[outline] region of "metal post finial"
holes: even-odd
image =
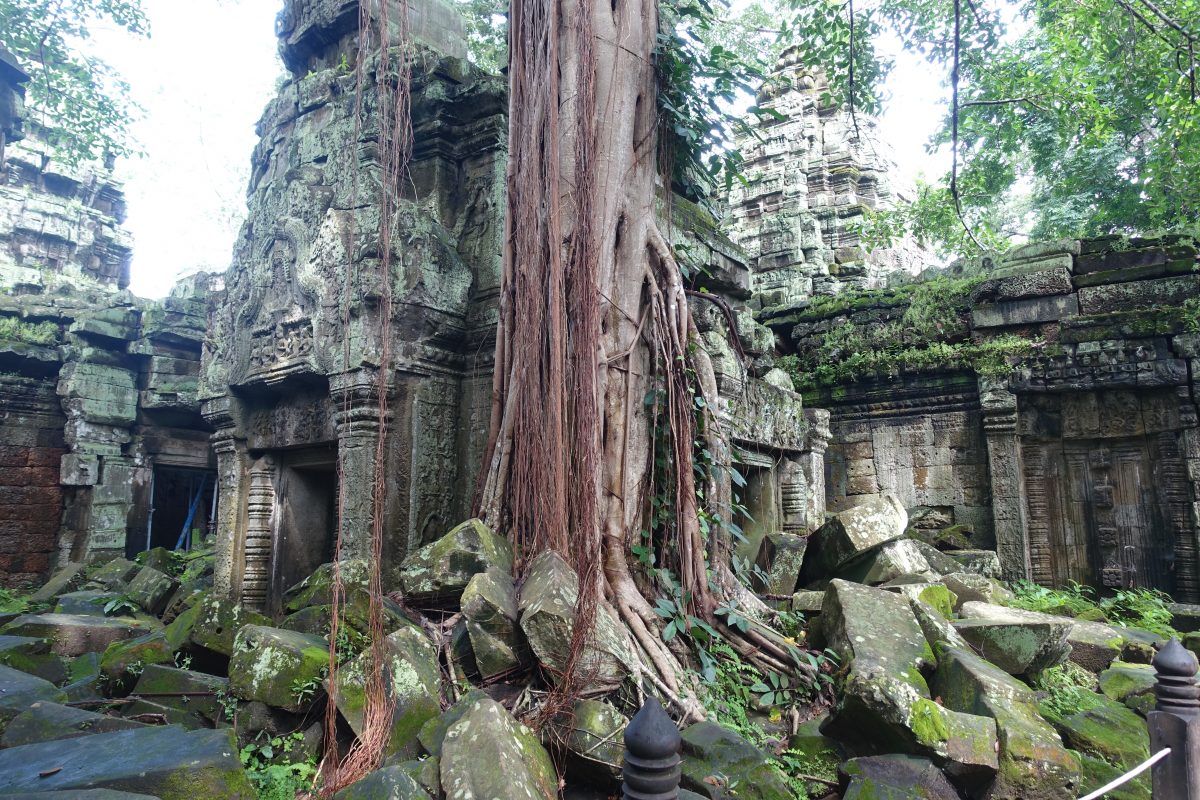
[[[624,800],[672,800],[677,797],[681,775],[681,734],[656,698],[650,696],[627,726],[624,735],[625,751],[622,772],[624,784],[623,794]]]

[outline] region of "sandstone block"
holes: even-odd
[[[902,504],[894,495],[886,494],[868,499],[861,504],[837,514],[809,537],[800,578],[801,585],[836,574],[837,570],[855,558],[877,547],[902,537],[907,525],[907,515]]]
[[[63,740],[45,742],[0,750],[0,794],[28,791],[48,791],[95,788],[111,788],[146,794],[165,800],[196,800],[201,797],[234,800],[255,800],[257,794],[241,766],[231,730],[209,730],[189,732],[174,726],[154,726]],[[52,775],[42,774],[51,768],[59,768]]]
[[[114,642],[139,636],[162,628],[158,623],[126,618],[112,618],[90,615],[77,615],[51,613],[36,615],[32,614],[22,615],[1,629],[5,634],[45,639],[49,641],[51,652],[61,656],[74,657],[90,652],[102,652]]]
[[[766,576],[765,582],[757,578],[759,592],[775,595],[789,595],[795,591],[808,541],[808,537],[778,532],[768,534],[763,538],[756,562],[758,566]]]
[[[477,668],[485,679],[519,668],[524,656],[525,647],[521,630],[517,623],[518,609],[515,586],[510,575],[492,570],[474,575],[462,594],[461,605]]]
[[[301,690],[318,682],[328,664],[328,644],[323,638],[257,625],[246,625],[238,632],[229,666],[230,688],[235,695],[250,700],[258,700],[269,705],[291,711],[301,711],[312,702],[311,692],[306,695]]]
[[[460,524],[442,538],[422,548],[404,560],[400,570],[400,580],[406,596],[416,602],[456,605],[464,589],[474,575],[492,569],[511,574],[513,557],[511,547],[505,539],[496,535],[479,520],[473,519]]]
[[[547,753],[535,735],[511,716],[502,706],[490,699],[482,699],[475,702],[447,732],[444,740],[440,765],[442,786],[446,796],[471,800],[489,800],[494,797],[515,800],[554,800],[557,795],[557,775]]]

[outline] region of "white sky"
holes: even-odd
[[[151,37],[141,41],[115,31],[95,30],[94,50],[122,75],[145,114],[131,132],[146,155],[118,163],[117,176],[125,182],[128,211],[127,226],[134,238],[131,290],[147,298],[165,295],[177,277],[199,269],[221,271],[230,263],[233,242],[245,212],[245,194],[251,155],[257,140],[254,127],[284,70],[276,55],[274,18],[283,0],[142,0],[151,25]],[[897,63],[884,89],[891,95],[880,124],[906,177],[941,174],[948,166],[946,153],[927,157],[923,147],[943,116],[945,91],[938,76],[923,62],[892,44]]]

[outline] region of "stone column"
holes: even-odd
[[[813,532],[825,522],[826,502],[825,456],[831,437],[829,411],[824,409],[805,409],[804,414],[808,427],[804,450],[800,459],[801,468],[807,485],[805,517],[806,530]]]
[[[273,520],[275,505],[275,467],[273,459],[268,455],[254,460],[249,469],[249,481],[246,506],[246,523],[240,599],[249,609],[262,610],[265,606],[270,581],[273,544]]]
[[[809,487],[801,462],[791,459],[785,459],[779,470],[782,513],[782,528],[784,532],[803,535],[809,532],[808,521],[808,511]]]
[[[242,587],[246,497],[249,483],[248,477],[246,445],[236,421],[234,401],[226,396],[203,402],[203,416],[215,430],[210,439],[217,458],[217,487],[218,499],[214,534],[215,542],[214,590],[220,596],[238,599]]]
[[[369,557],[373,502],[373,483],[376,472],[375,457],[380,428],[376,376],[366,371],[356,371],[333,376],[330,385],[338,436],[339,493],[338,502],[340,527],[342,539],[341,558],[365,558]]]
[[[979,382],[984,429],[987,442],[988,460],[992,491],[992,501],[996,546],[1005,580],[1025,579],[1029,577],[1031,569],[1027,532],[1024,484],[1024,469],[1017,423],[1018,419],[1017,396],[1000,383],[981,376]]]

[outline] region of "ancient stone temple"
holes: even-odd
[[[331,558],[339,515],[346,555],[365,553],[371,501],[369,487],[378,467],[388,476],[385,567],[394,570],[404,555],[468,516],[488,421],[495,312],[500,272],[507,99],[503,78],[482,73],[466,62],[461,17],[435,2],[413,5],[412,29],[419,51],[412,86],[414,131],[413,180],[399,205],[392,251],[393,308],[380,308],[378,223],[378,95],[369,92],[360,123],[354,122],[356,77],[344,67],[357,35],[357,3],[328,4],[289,1],[279,22],[281,55],[293,74],[263,116],[250,191],[250,210],[222,296],[217,299],[202,380],[205,419],[212,425],[220,479],[217,586],[254,606],[275,608],[283,590]],[[803,528],[819,524],[823,505],[820,424],[808,426],[798,395],[759,379],[771,371],[773,344],[770,333],[744,314],[740,341],[756,360],[748,367],[733,359],[721,378],[731,400],[722,415],[735,433],[750,475],[758,537],[771,527]],[[713,275],[713,287],[739,305],[749,298],[745,258],[702,212],[680,199],[676,236]],[[389,449],[386,464],[376,465],[381,314],[392,314],[393,354],[386,401]],[[737,337],[715,312],[704,317],[714,342]]]
[[[214,489],[207,436],[195,394],[201,343],[206,326],[208,278],[199,277],[183,283],[163,301],[142,301],[127,293],[131,241],[121,226],[125,199],[109,168],[93,164],[70,166],[57,161],[37,132],[7,147],[0,188],[0,454],[0,584],[29,584],[40,580],[55,563],[130,555],[154,545],[174,546],[206,531]]]
[[[749,254],[754,290],[763,306],[815,295],[835,294],[844,287],[863,288],[879,286],[893,271],[916,273],[933,259],[908,237],[890,248],[865,251],[859,231],[869,211],[911,201],[911,191],[897,185],[894,160],[874,117],[852,113],[824,99],[829,84],[822,71],[806,63],[798,47],[783,52],[773,73],[760,90],[758,105],[780,116],[765,123],[761,139],[746,135],[737,143],[745,159],[746,185],[736,184],[729,198],[731,235]]]
[[[362,555],[368,539],[379,419],[378,372],[382,355],[381,315],[391,314],[394,336],[386,402],[391,445],[383,469],[389,484],[386,549],[389,566],[417,543],[442,533],[465,516],[482,443],[472,433],[486,425],[490,392],[492,308],[498,288],[506,100],[503,81],[475,70],[467,62],[459,14],[436,3],[421,4],[409,25],[420,50],[413,76],[414,147],[411,185],[399,202],[389,271],[394,305],[381,308],[379,217],[379,94],[367,89],[360,123],[355,120],[356,76],[344,66],[355,61],[358,3],[288,2],[279,20],[280,52],[291,73],[260,121],[261,141],[254,155],[248,216],[214,317],[202,382],[204,416],[212,426],[220,476],[217,585],[257,607],[277,604],[280,592],[331,558],[340,515],[346,555]],[[339,474],[346,490],[339,509]]]
[[[1200,289],[1195,240],[1175,239],[1066,241],[1017,247],[997,263],[988,258],[965,266],[974,277],[936,278],[890,290],[850,294],[829,302],[767,312],[764,319],[798,354],[807,399],[831,411],[827,496],[835,509],[890,491],[932,527],[958,525],[973,535],[972,545],[997,549],[1006,576],[1062,586],[1070,580],[1105,588],[1136,586],[1160,588],[1192,603],[1200,598],[1200,429],[1197,422]]]

